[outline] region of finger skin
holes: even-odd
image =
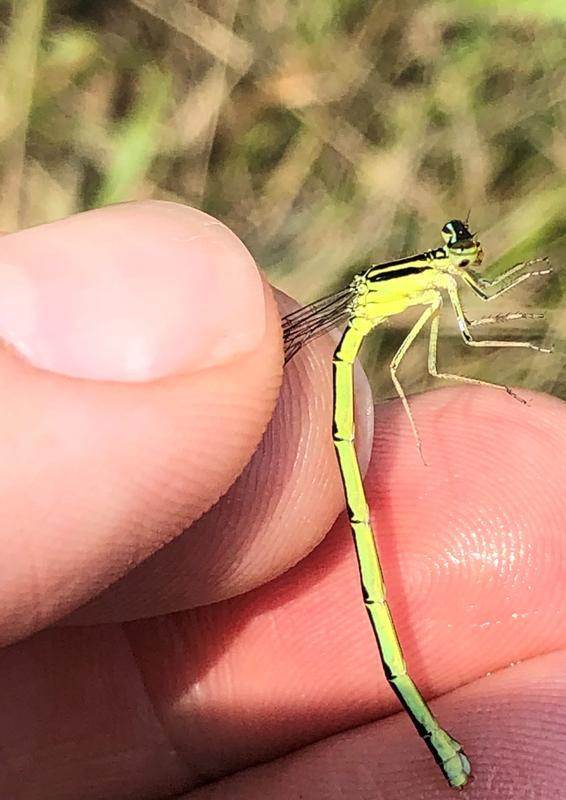
[[[566,510],[565,477],[555,460],[566,444],[563,402],[538,395],[527,408],[493,391],[448,389],[415,398],[413,405],[428,466],[422,464],[402,411],[395,402],[378,409],[374,452],[366,480],[391,606],[412,676],[427,696],[440,694],[509,664],[566,645],[566,600],[564,519]],[[164,723],[186,758],[211,777],[267,758],[390,712],[399,706],[384,679],[361,600],[358,575],[348,527],[343,517],[314,554],[271,585],[233,601],[140,627],[136,622],[128,629],[151,695],[159,698],[165,682],[166,697]]]
[[[2,528],[0,556],[5,568],[0,586],[0,642],[8,642],[40,628],[88,600],[167,542],[210,507],[230,486],[254,453],[272,413],[281,381],[281,349],[279,317],[266,285],[249,305],[266,317],[264,338],[257,349],[218,366],[137,383],[77,379],[34,367],[6,346],[0,352],[0,383],[3,389],[0,411],[0,495],[2,499]],[[0,257],[42,261],[49,270],[51,256],[72,259],[65,246],[73,247],[74,258],[81,259],[80,244],[100,237],[119,280],[121,265],[133,264],[141,269],[141,260],[160,254],[159,268],[167,274],[167,259],[187,261],[187,268],[202,269],[216,256],[233,260],[233,269],[255,269],[249,253],[231,232],[211,225],[211,218],[175,204],[154,203],[104,209],[1,238]],[[43,239],[56,243],[56,254],[41,247]],[[191,265],[190,258],[196,252],[201,262]],[[108,231],[119,228],[120,235],[109,238]],[[187,240],[187,228],[195,234]],[[68,224],[73,235],[66,236]]]
[[[144,202],[101,209],[4,237],[0,243],[0,278],[21,300],[31,279],[32,297],[43,296],[36,314],[19,315],[2,295],[0,302],[0,337],[12,323],[21,339],[43,324],[46,334],[58,331],[58,344],[76,376],[83,353],[97,376],[110,356],[113,379],[121,363],[118,331],[136,332],[147,350],[147,328],[170,310],[175,322],[159,340],[158,353],[168,367],[176,361],[165,346],[178,345],[188,370],[149,381],[86,380],[31,366],[13,347],[0,350],[0,374],[5,396],[0,408],[0,490],[4,499],[0,557],[7,567],[0,585],[0,644],[12,641],[63,617],[66,624],[118,621],[168,613],[238,595],[286,571],[319,543],[342,508],[342,490],[328,432],[331,426],[330,337],[320,340],[286,370],[285,388],[266,436],[282,377],[280,318],[269,289],[242,243],[224,225],[203,213],[174,203]],[[235,337],[249,342],[265,316],[265,331],[255,350],[227,361],[225,341],[218,338],[221,277],[213,275],[220,262],[233,295],[238,293]],[[362,463],[369,459],[372,401],[367,385],[358,380],[359,446]],[[209,366],[200,328],[207,329],[223,358],[216,367]],[[171,299],[161,286],[168,279],[188,283],[196,290]],[[46,346],[39,352],[44,362],[53,362],[53,348]],[[189,360],[185,338],[200,341]],[[75,343],[70,331],[80,329],[81,344]],[[82,313],[73,311],[73,296]]]
[[[549,800],[563,795],[566,778],[566,651],[536,658],[477,681],[434,702],[434,711],[466,745],[476,773],[461,795],[474,800]],[[366,800],[437,800],[458,796],[445,783],[422,742],[418,740],[404,715],[400,715],[342,733],[267,764],[248,769],[228,778],[183,795],[183,800],[257,800],[267,797],[282,800],[292,797],[304,797],[310,800],[340,800],[350,797]]]
[[[211,603],[246,592],[274,578],[296,564],[319,544],[344,506],[343,492],[331,437],[332,411],[331,362],[333,339],[325,336],[288,365],[274,415],[254,456],[235,483],[213,508],[173,541],[138,566],[102,594],[70,616],[65,622],[74,624],[139,619]],[[356,375],[357,446],[363,471],[369,461],[373,431],[373,402],[368,384],[360,368]],[[289,300],[279,295],[278,301],[282,314],[290,309]]]
[[[124,797],[165,796],[257,764],[390,714],[398,707],[383,678],[362,603],[348,527],[342,518],[312,554],[280,578],[243,596],[205,608],[125,625],[47,631],[0,654],[0,683],[6,690],[0,715],[12,751],[4,776],[7,797],[17,789],[23,798],[91,798]],[[427,695],[439,695],[513,663],[566,647],[565,597],[564,476],[555,457],[566,445],[563,402],[533,394],[528,408],[499,393],[466,388],[443,390],[412,399],[428,465],[423,467],[398,402],[378,408],[374,452],[366,480],[392,607],[412,675]],[[451,725],[474,759],[478,780],[512,781],[489,749],[499,735],[503,719],[494,714],[492,738],[467,734],[459,700],[455,717],[438,707],[442,723]],[[403,716],[403,747],[415,757],[414,780],[422,780],[422,791],[445,791],[433,762]],[[375,760],[380,769],[389,763],[393,785],[407,769],[398,759],[399,744]],[[560,777],[563,764],[558,753],[554,772]],[[525,715],[516,717],[523,735]],[[381,745],[372,735],[372,752]]]

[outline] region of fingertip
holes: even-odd
[[[261,277],[250,254],[238,238],[219,221],[195,209],[168,202],[148,201],[98,209],[3,237],[0,242],[0,336],[34,366],[70,376],[97,380],[144,381],[221,365],[252,351],[259,345],[265,333],[266,320]]]
[[[88,318],[92,331],[71,310],[58,333],[65,348],[75,325],[83,326],[80,347],[65,351],[65,368],[48,360],[34,365],[35,358],[21,359],[22,349],[4,349],[0,355],[0,377],[4,397],[0,412],[0,444],[4,457],[0,467],[0,493],[3,498],[3,534],[0,543],[6,568],[0,599],[3,611],[0,629],[4,642],[44,626],[92,597],[174,537],[215,502],[237,477],[255,450],[275,404],[281,376],[281,346],[277,314],[269,291],[244,247],[232,243],[233,234],[217,233],[209,240],[210,218],[197,213],[191,224],[196,238],[187,237],[187,211],[167,204],[142,204],[141,219],[151,231],[140,235],[140,206],[135,204],[101,211],[70,220],[3,238],[0,252],[18,255],[46,286],[45,309],[51,315],[50,296],[60,290],[70,305],[93,302],[90,289],[94,287],[96,313],[105,316],[98,344],[96,316]],[[168,289],[178,314],[163,327],[153,290],[166,276],[150,256],[167,253],[167,272],[189,270],[194,247],[200,270],[213,253],[236,253],[229,267],[235,281],[240,268],[249,278],[248,300],[243,299],[238,312],[253,334],[239,354],[216,350],[217,364],[187,360],[184,348],[183,296],[178,304]],[[149,339],[158,344],[140,372],[133,362],[131,343],[147,329],[152,329],[135,355],[146,353]],[[86,294],[80,281],[69,277],[85,253],[85,243],[98,252],[89,261]],[[155,380],[151,371],[172,342],[179,349]],[[117,288],[106,309],[103,302],[115,270]],[[131,303],[133,317],[122,327],[121,320]],[[96,264],[104,273],[97,286]],[[198,300],[206,306],[211,298],[201,294]],[[260,322],[253,322],[254,309],[259,310]],[[36,336],[39,329],[30,324],[30,335]],[[43,263],[39,262],[44,236]]]

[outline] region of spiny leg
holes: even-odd
[[[469,330],[469,325],[462,306],[456,285],[450,285],[447,290],[457,319],[460,332],[465,343],[474,347],[520,347],[542,352],[552,352],[547,348],[543,348],[526,341],[484,340],[474,340]],[[508,386],[464,376],[437,372],[437,347],[439,320],[437,316],[432,322],[429,346],[428,368],[431,375],[444,379],[452,380],[499,389],[504,391],[523,404],[527,402],[517,394]]]
[[[481,297],[484,301],[488,302],[497,298],[506,292],[516,287],[532,277],[547,275],[551,273],[552,269],[547,258],[540,258],[525,262],[520,263],[511,268],[497,277],[491,280],[480,277],[470,272],[465,273],[464,278],[473,291]],[[537,263],[543,263],[548,265],[542,269],[536,270],[528,270],[512,280],[494,292],[488,292],[487,289],[491,289],[505,282],[518,272],[531,265]]]
[[[498,324],[509,321],[525,320],[544,319],[544,313],[515,312],[511,312],[509,313],[499,313],[475,319],[470,319],[466,317],[466,322],[469,327],[478,327],[483,325]]]
[[[475,340],[471,335],[456,285],[452,284],[448,286],[448,293],[456,315],[460,332],[464,342],[470,346],[477,347],[505,347],[524,348],[547,353],[552,352],[551,348],[544,348],[528,341],[516,340]]]
[[[505,282],[522,270],[535,264],[545,264],[544,268],[537,270],[530,270],[526,273],[522,274],[518,280],[519,284],[529,277],[549,274],[552,270],[548,257],[540,257],[517,263],[517,264],[505,271],[495,278],[489,279],[482,277],[480,283],[489,287],[493,287]],[[517,285],[513,280],[512,285]]]
[[[392,381],[399,396],[402,402],[410,423],[417,445],[423,463],[426,463],[423,454],[422,445],[409,404],[401,384],[397,376],[397,370],[402,359],[417,336],[428,321],[438,310],[441,306],[442,302],[441,294],[438,294],[438,298],[433,305],[428,306],[412,328],[394,356],[390,364],[390,370]]]
[[[442,729],[409,675],[387,600],[383,575],[371,525],[369,511],[354,443],[354,404],[353,365],[365,334],[349,324],[345,331],[335,352],[333,361],[334,381],[334,416],[333,437],[345,492],[346,502],[359,568],[364,602],[377,643],[385,675],[387,680],[452,787],[461,788],[467,783],[472,769],[459,743]]]
[[[428,370],[430,375],[434,377],[449,380],[504,390],[520,402],[526,405],[526,401],[518,395],[509,387],[502,385],[471,377],[448,373],[442,373],[437,370],[437,348],[440,318],[438,314],[432,318],[429,342],[428,363]]]

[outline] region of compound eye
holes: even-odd
[[[449,246],[453,244],[457,239],[456,233],[452,222],[447,222],[441,230],[441,235],[444,240]]]

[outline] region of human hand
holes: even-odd
[[[2,797],[31,799],[164,797],[186,790],[188,798],[322,797],[422,798],[453,796],[405,717],[385,684],[361,600],[349,533],[343,517],[310,555],[344,504],[330,437],[330,344],[319,340],[291,364],[268,432],[256,451],[276,400],[282,369],[277,311],[244,248],[224,227],[204,215],[172,204],[142,203],[98,211],[0,239],[1,288],[0,335],[29,361],[7,348],[0,359],[3,400],[0,406],[0,496],[3,500],[1,609],[0,700]],[[398,403],[379,406],[372,461],[366,477],[391,603],[412,675],[426,694],[446,695],[433,704],[442,722],[465,746],[477,777],[470,798],[556,797],[563,782],[566,642],[563,520],[566,502],[558,459],[566,443],[563,403],[535,394],[528,409],[490,391],[459,387],[416,397],[413,406],[429,467],[423,466]],[[362,451],[371,445],[370,424],[359,426]],[[360,404],[368,411],[370,398],[362,389]]]

